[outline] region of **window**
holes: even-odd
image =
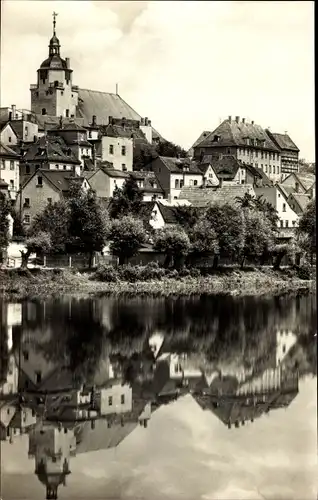
[[[279,166],[277,164],[277,174],[279,174]]]
[[[26,207],[30,207],[30,199],[29,198],[25,198],[24,206]]]
[[[65,165],[63,165],[63,170],[66,170],[67,168],[67,166]]]
[[[121,404],[125,404],[125,395],[121,395]]]
[[[9,188],[10,186],[10,189],[13,189],[14,187],[14,180],[10,179],[9,183],[10,182]]]
[[[5,160],[2,160],[1,163],[1,169],[4,170],[5,168]]]
[[[180,189],[183,187],[184,183],[184,181],[182,180],[180,180]]]
[[[265,158],[264,157],[264,154],[262,150],[261,155],[261,159]]]
[[[126,154],[126,146],[122,146],[121,149],[121,153],[124,157]]]
[[[41,371],[36,371],[35,374],[36,379],[36,383],[40,383],[42,379]]]
[[[91,138],[92,137],[92,133],[90,129],[88,132],[88,137]]]
[[[37,179],[37,186],[41,186],[42,188],[43,182],[42,176],[38,176]]]
[[[9,136],[8,141],[11,142],[11,136]]]
[[[113,400],[112,396],[109,396],[108,399],[108,405],[111,406],[112,406]]]
[[[282,207],[283,212],[286,212],[286,205],[287,204],[283,203],[283,209]]]
[[[286,346],[284,343],[283,348],[282,350],[284,354],[286,351]]]
[[[52,202],[52,198],[47,198],[48,205],[49,204],[53,203]]]
[[[273,174],[277,173],[275,171],[275,164],[273,167]]]
[[[179,187],[179,180],[177,179],[175,179],[175,189],[178,189]]]
[[[122,164],[122,169],[123,171],[127,171],[127,169],[126,164]]]
[[[113,145],[109,145],[109,154],[113,155],[114,153],[114,146]]]
[[[245,184],[245,180],[243,178],[241,181],[241,184]]]
[[[227,154],[230,154],[231,153],[231,149],[229,147],[227,150]]]
[[[61,95],[63,96],[64,95],[64,91],[61,91]]]
[[[286,220],[285,223],[285,227],[288,228],[289,227],[288,220]]]
[[[267,152],[265,152],[265,159],[267,159]]]
[[[292,225],[295,226],[296,222],[297,221],[292,221]]]
[[[285,226],[284,225],[283,220],[281,220],[280,223],[281,227]]]
[[[198,182],[199,181],[195,180],[193,182],[194,186],[197,186]],[[210,174],[211,176],[212,178],[212,174]]]
[[[42,115],[46,115],[47,113],[46,108],[42,108]]]
[[[25,135],[28,136],[28,126],[26,126],[25,129]]]
[[[28,165],[27,164],[25,170],[26,174],[29,174],[30,172],[30,166]]]
[[[269,166],[269,174],[273,173],[272,172],[272,168],[270,164]]]

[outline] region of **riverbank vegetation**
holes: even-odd
[[[121,295],[178,296],[228,294],[236,296],[256,296],[269,294],[276,295],[297,290],[314,291],[316,284],[311,268],[305,276],[297,269],[286,268],[281,270],[274,270],[270,267],[250,268],[242,270],[238,267],[230,266],[217,269],[209,268],[195,269],[183,268],[179,270],[173,269],[166,269],[155,264],[145,266],[100,266],[97,270],[79,272],[73,269],[10,269],[0,271],[0,296],[9,299],[18,299],[36,297],[44,297],[62,294],[94,294],[99,293]]]

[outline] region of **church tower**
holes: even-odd
[[[78,102],[78,87],[72,84],[72,71],[69,58],[63,59],[60,55],[60,42],[56,35],[56,18],[57,14],[53,11],[53,34],[49,44],[49,56],[41,65],[37,72],[37,84],[30,85],[31,97],[31,111],[36,114],[70,118],[76,116],[76,109]]]

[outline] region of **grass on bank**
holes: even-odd
[[[174,295],[183,296],[206,294],[211,295],[219,294],[248,295],[279,294],[297,290],[315,290],[315,277],[312,269],[302,268],[286,268],[276,271],[269,267],[247,268],[243,270],[235,266],[221,267],[216,270],[209,268],[197,269],[167,270],[152,263],[145,266],[123,266],[116,268],[112,266],[101,266],[95,270],[55,269],[36,268],[27,270],[19,269],[0,270],[0,296],[7,299],[16,299],[43,297],[65,294],[99,294],[166,296]]]

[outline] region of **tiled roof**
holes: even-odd
[[[100,169],[104,171],[109,177],[123,178],[127,178],[129,177],[129,173],[109,167],[100,167]]]
[[[203,131],[199,137],[194,143],[190,149],[190,151],[197,146],[206,138],[211,134],[211,131]]]
[[[160,211],[165,223],[170,224],[178,224],[178,220],[176,216],[176,207],[171,207],[161,204],[159,200],[157,203]]]
[[[305,194],[297,193],[293,192],[292,195],[295,200],[298,204],[301,210],[304,211],[306,207],[310,201],[310,199],[309,195]]]
[[[4,157],[8,157],[18,159],[19,157],[19,155],[9,147],[1,143],[0,146],[0,156]]]
[[[102,449],[106,449],[118,446],[137,426],[138,420],[134,422],[126,422],[123,427],[120,423],[112,424],[110,428],[106,419],[99,419],[95,421],[95,428],[91,430],[91,423],[87,422],[81,426],[78,436],[79,443],[77,444],[76,453],[84,453],[92,451],[96,451]]]
[[[266,131],[269,136],[277,146],[281,149],[285,149],[293,151],[299,152],[298,148],[288,135],[286,134],[273,133],[268,130],[266,130]]]
[[[80,161],[76,159],[76,158],[72,152],[65,143],[61,137],[51,136],[44,136],[39,138],[37,142],[32,144],[27,150],[27,151],[23,158],[23,162],[34,161],[43,162],[52,161],[50,162],[67,163],[80,164]]]
[[[110,124],[106,125],[101,125],[100,129],[103,136],[116,137],[120,137],[131,138],[140,143],[148,143],[148,142],[142,130],[138,127],[126,126],[115,124]]]
[[[143,180],[144,184],[142,188],[139,188],[144,192],[159,193],[163,193],[164,195],[164,191],[159,182],[154,172],[136,171],[130,173],[130,174],[134,179],[139,180]]]
[[[36,121],[38,124],[40,130],[49,130],[59,128],[60,124],[60,117],[53,116],[49,115],[42,115],[36,114],[35,117]],[[84,122],[83,118],[77,117],[75,118],[63,118],[63,126],[64,126],[68,123],[75,123],[79,125],[79,126],[83,126]]]
[[[279,149],[270,138],[264,129],[259,125],[249,123],[237,122],[234,120],[224,120],[210,135],[197,146],[201,148],[210,147],[225,147],[238,146],[240,147],[247,146],[246,138],[258,141],[253,147],[257,147],[272,151],[279,151]],[[219,136],[219,141],[214,140],[215,136]]]
[[[5,127],[6,125],[10,125],[13,131],[18,138],[19,136],[15,130],[16,129],[12,126],[12,122],[8,120],[4,120],[6,121],[0,121],[0,131],[2,131]]]
[[[307,173],[299,173],[295,174],[300,181],[301,183],[307,191],[316,181],[316,177],[315,174]]]
[[[273,186],[273,182],[272,182],[261,168],[255,167],[252,165],[244,165],[244,166],[254,177],[258,177],[260,179],[263,186]]]
[[[66,130],[75,131],[79,131],[86,132],[86,129],[82,126],[74,121],[70,121],[72,122],[64,123],[62,121],[62,129]]]
[[[234,156],[230,155],[223,155],[220,159],[212,161],[212,166],[217,176],[221,178],[229,180],[233,180],[237,172],[242,165]]]
[[[201,170],[198,167],[196,162],[193,162],[188,159],[181,159],[161,156],[157,157],[160,159],[171,173],[179,173],[202,174]],[[184,166],[187,165],[189,169],[188,171],[184,172],[183,171],[183,166]]]
[[[249,185],[230,185],[226,186],[213,188],[195,187],[184,186],[181,190],[179,197],[181,199],[187,199],[193,206],[200,207],[208,206],[210,204],[214,203],[222,205],[227,203],[232,204],[236,203],[236,197],[244,197],[245,193],[255,194],[253,187]]]
[[[85,126],[89,126],[91,123],[93,115],[95,115],[97,124],[102,125],[107,125],[109,122],[109,117],[120,118],[124,118],[136,120],[141,120],[141,116],[118,95],[116,94],[85,89],[79,89],[79,98],[78,113],[79,117],[83,118]],[[153,136],[155,138],[161,138],[160,134],[152,128]]]
[[[0,177],[0,186],[4,187],[8,187],[8,183],[7,183],[2,179]]]
[[[64,192],[69,190],[69,180],[79,179],[79,177],[74,177],[73,172],[66,171],[48,170],[40,168],[32,175],[27,178],[23,186],[23,188],[34,178],[32,177],[41,175],[43,177],[54,186],[57,190]]]

